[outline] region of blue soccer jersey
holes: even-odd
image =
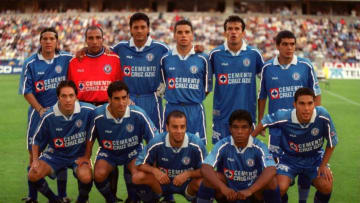
[[[269,127],[271,136],[270,143],[272,149],[280,149],[286,154],[293,156],[300,156],[305,157],[318,156],[322,154],[322,149],[325,138],[327,141],[327,147],[333,147],[337,144],[338,140],[334,125],[329,114],[325,108],[319,106],[314,109],[310,122],[307,124],[300,124],[296,115],[296,109],[279,110],[272,114],[266,115],[261,122],[264,127]],[[277,132],[271,132],[273,127]]]
[[[222,172],[225,176],[227,180],[227,185],[231,188],[237,191],[248,188],[253,184],[260,175],[265,167],[276,166],[273,158],[265,144],[259,140],[250,136],[248,143],[246,147],[242,149],[237,147],[234,142],[232,136],[229,136],[216,143],[212,150],[206,158],[203,164],[208,164],[217,169],[217,171]]]
[[[76,101],[74,110],[73,114],[69,117],[62,114],[58,107],[58,103],[51,107],[43,117],[34,136],[33,144],[40,146],[44,143],[48,144],[49,147],[54,150],[52,154],[58,157],[72,158],[76,158],[84,155],[86,146],[86,140],[89,133],[91,121],[94,115],[94,106],[90,104]]]
[[[295,93],[298,88],[305,87],[311,88],[314,91],[315,95],[320,95],[321,93],[316,74],[312,66],[311,62],[307,59],[295,56],[294,57],[290,64],[285,67],[280,64],[277,57],[267,62],[264,66],[261,73],[261,78],[259,95],[259,99],[264,99],[269,98],[269,106],[268,110],[269,114],[273,113],[279,109],[288,109],[293,108],[294,96]]]
[[[125,164],[139,153],[142,149],[143,140],[149,142],[157,134],[157,130],[151,120],[140,107],[132,105],[128,106],[124,115],[121,119],[117,119],[112,116],[108,109],[108,104],[104,104],[104,105],[97,107],[95,111],[94,121],[91,128],[91,135],[89,138],[90,141],[98,140],[99,146],[102,151],[110,155],[119,157],[121,160],[117,165]]]
[[[206,149],[201,140],[196,136],[190,133],[186,133],[182,146],[179,148],[175,148],[171,146],[168,133],[164,133],[151,140],[150,142],[139,155],[136,160],[136,165],[147,164],[155,166],[168,175],[171,180],[176,176],[188,170],[195,170],[200,168],[203,160],[207,155]]]

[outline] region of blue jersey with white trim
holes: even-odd
[[[190,53],[186,56],[184,58],[177,53],[176,48],[166,55],[161,59],[161,69],[162,73],[163,81],[166,85],[165,98],[169,103],[176,103],[174,104],[183,103],[188,104],[201,103],[205,98],[205,93],[212,91],[212,72],[209,66],[208,55],[201,53],[197,53],[192,49]]]
[[[275,166],[275,161],[274,163],[273,157],[264,143],[257,139],[250,136],[247,146],[245,148],[241,149],[236,146],[231,135],[222,139],[214,146],[212,150],[206,158],[203,164],[208,164],[217,169],[217,171],[222,172],[226,176],[227,182],[230,188],[238,190],[247,188],[251,186],[256,180],[260,175],[264,168],[271,166]]]
[[[195,170],[200,168],[203,160],[207,155],[206,149],[202,141],[195,135],[190,133],[186,133],[183,144],[180,148],[175,148],[170,145],[169,134],[166,132],[156,137],[152,140],[150,142],[139,155],[136,160],[136,165],[146,164],[153,165],[156,163],[156,167],[157,167],[163,172],[167,174],[170,179],[173,179],[175,176],[188,170]]]
[[[84,155],[86,146],[86,140],[89,133],[91,121],[93,119],[94,111],[95,107],[91,104],[75,101],[75,108],[73,114],[69,117],[63,115],[60,111],[57,103],[49,109],[43,117],[34,136],[33,144],[40,146],[44,143],[48,145],[51,150],[53,155],[63,157],[72,158],[76,158]]]
[[[100,147],[106,150],[110,153],[114,155],[120,155],[132,152],[142,147],[143,140],[145,140],[147,143],[158,133],[156,128],[149,117],[147,115],[140,107],[133,105],[129,105],[126,110],[125,115],[121,119],[117,119],[113,117],[110,113],[108,109],[108,104],[103,104],[105,105],[100,106],[95,109],[95,113],[94,120],[91,127],[91,133],[89,139],[90,141],[94,141],[97,139]]]
[[[160,58],[170,50],[165,44],[152,39],[148,46],[144,45],[146,46],[141,51],[137,51],[135,46],[130,46],[130,41],[123,41],[117,44],[111,48],[115,53],[119,55],[122,64],[123,78],[124,82],[128,85],[130,94],[150,94],[156,91],[161,81],[160,68]]]
[[[225,45],[221,45],[210,52],[210,62],[216,79],[214,93],[213,120],[219,120],[227,122],[232,112],[237,109],[243,109],[250,112],[254,123],[256,120],[256,104],[257,100],[256,85],[256,75],[261,72],[264,62],[260,53],[257,49],[256,49],[243,43],[243,47],[238,55],[233,55],[229,50],[225,48]]]
[[[294,96],[295,93],[298,88],[305,87],[311,88],[314,91],[315,95],[320,95],[321,93],[316,74],[312,66],[311,62],[307,59],[299,57],[294,56],[293,62],[286,67],[284,67],[278,63],[277,58],[272,59],[265,64],[262,70],[261,74],[261,78],[259,95],[259,99],[264,99],[269,98],[269,106],[268,110],[269,114],[273,113],[279,109],[288,109],[293,108]]]
[[[321,153],[325,138],[327,141],[327,147],[335,147],[338,141],[336,131],[334,125],[330,116],[326,109],[318,105],[314,110],[310,122],[307,124],[301,124],[298,120],[296,114],[296,109],[286,109],[288,110],[281,109],[272,114],[266,115],[261,122],[264,127],[270,127],[270,132],[271,136],[270,142],[271,148],[277,149],[278,148],[286,154],[294,156],[305,156],[307,157],[320,155]],[[277,132],[272,132],[272,128],[275,128]]]
[[[67,71],[69,62],[73,56],[66,52],[61,52],[55,55],[53,59],[49,60],[44,59],[41,54],[37,53],[26,59],[24,63],[19,84],[19,94],[24,94],[32,93],[40,104],[44,107],[48,107],[52,106],[57,102],[56,91],[56,87],[61,81],[66,80]]]

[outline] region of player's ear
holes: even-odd
[[[293,102],[293,105],[295,109],[296,107],[296,102]]]

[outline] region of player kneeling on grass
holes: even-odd
[[[90,122],[92,119],[94,107],[90,104],[78,102],[76,98],[77,90],[75,83],[72,81],[61,81],[56,90],[58,102],[45,113],[34,136],[32,149],[33,157],[33,161],[28,176],[33,186],[52,202],[63,202],[51,190],[44,178],[46,176],[54,176],[61,168],[72,168],[78,180],[79,194],[77,202],[82,203],[88,201],[88,195],[92,186],[92,172],[90,162],[83,162],[79,157],[84,155],[86,143],[86,138],[90,128]],[[45,143],[48,145],[48,149],[39,156],[39,146]]]
[[[266,115],[254,130],[253,135],[257,135],[268,126],[270,129],[270,150],[275,152],[279,157],[279,162],[277,166],[277,178],[282,196],[283,202],[287,202],[287,197],[286,193],[291,182],[297,175],[302,174],[308,177],[317,190],[314,199],[315,203],[329,202],[333,184],[332,173],[327,165],[333,151],[338,141],[335,129],[329,114],[325,108],[318,106],[315,107],[315,95],[312,89],[306,88],[299,88],[295,94],[294,105],[295,109],[279,110],[272,114]],[[328,140],[325,152],[323,152],[323,148],[324,139]]]
[[[159,198],[163,195],[167,195],[175,193],[184,195],[189,201],[195,201],[195,197],[201,181],[202,180],[200,170],[201,164],[207,153],[204,145],[200,138],[193,134],[187,133],[186,118],[185,114],[180,111],[176,110],[168,114],[166,121],[166,132],[154,138],[139,155],[136,160],[136,165],[139,166],[139,172],[133,175],[133,182],[136,184],[144,184],[150,186]]]
[[[198,193],[198,203],[211,202],[215,192],[215,197],[218,202],[264,202],[278,203],[281,202],[279,188],[275,178],[276,172],[275,163],[265,144],[250,135],[252,131],[252,119],[250,113],[244,110],[236,110],[230,115],[229,122],[229,128],[231,135],[224,138],[217,143],[207,157],[202,165],[201,172],[204,179]]]

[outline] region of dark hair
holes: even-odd
[[[144,13],[139,12],[134,14],[130,17],[130,23],[129,21],[130,27],[131,27],[134,22],[140,20],[141,20],[145,21],[148,27],[150,27],[150,21],[148,16]]]
[[[108,87],[107,92],[109,98],[111,98],[114,92],[124,90],[128,93],[127,94],[129,93],[129,89],[127,85],[124,82],[120,81],[116,81],[112,82]]]
[[[232,22],[240,22],[242,25],[242,31],[246,30],[245,29],[245,23],[243,19],[236,15],[232,15],[230,16],[225,20],[224,25],[224,31],[226,31],[226,29],[227,23]]]
[[[96,30],[96,29],[100,30],[102,39],[103,37],[103,31],[101,27],[100,26],[92,25],[93,26],[88,26],[85,31],[85,40],[87,37],[87,32],[90,30]]]
[[[282,31],[280,31],[275,38],[276,44],[278,45],[280,44],[282,39],[286,38],[290,38],[295,39],[295,44],[296,42],[296,38],[294,34],[290,31],[286,30]]]
[[[56,29],[52,27],[48,27],[44,29],[43,29],[40,34],[40,41],[42,38],[42,34],[46,32],[53,32],[55,35],[55,37],[58,41],[58,34],[56,30],[54,30]]]
[[[183,116],[186,120],[186,116],[182,111],[176,110],[175,110],[171,112],[167,115],[166,122],[166,124],[169,125],[170,118],[174,117],[177,118],[183,118]]]
[[[233,111],[230,116],[229,121],[230,128],[231,126],[235,120],[240,121],[244,120],[248,122],[249,126],[252,126],[252,118],[249,112],[245,110],[240,109]]]
[[[295,102],[297,101],[299,97],[304,95],[308,95],[313,97],[313,99],[315,99],[315,95],[313,90],[309,88],[305,87],[304,87],[297,89],[297,91],[295,93]]]
[[[183,20],[185,19],[181,20],[180,20],[175,23],[174,30],[174,34],[176,31],[177,26],[182,25],[186,25],[190,26],[192,32],[193,32],[193,28],[192,23],[188,20]]]
[[[70,87],[74,89],[75,93],[76,96],[78,93],[78,91],[75,83],[73,82],[75,81],[69,80],[63,80],[65,81],[61,81],[58,85],[56,89],[56,93],[59,98],[61,90],[61,89],[65,87]]]

